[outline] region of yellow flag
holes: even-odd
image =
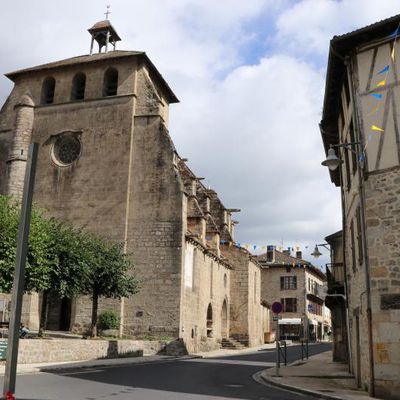
[[[395,60],[395,48],[396,44],[394,44],[393,47],[391,54],[391,57],[394,63]]]
[[[385,85],[386,83],[386,79],[381,81],[376,85],[376,87],[380,87]]]
[[[371,128],[373,131],[384,132],[384,130],[374,125],[371,125]]]

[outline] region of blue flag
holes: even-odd
[[[383,95],[381,94],[376,93],[373,93],[369,95],[372,96],[379,100],[381,99]]]
[[[390,68],[388,64],[387,66],[386,66],[376,74],[382,74],[390,70],[388,69]]]

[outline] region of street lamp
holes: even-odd
[[[327,167],[332,171],[336,170],[337,168],[343,161],[337,157],[335,150],[335,148],[344,148],[351,151],[356,154],[356,151],[353,150],[351,146],[354,145],[360,144],[360,142],[348,142],[350,143],[346,143],[334,145],[330,145],[330,147],[328,151],[327,159],[321,162],[322,165]]]
[[[322,254],[319,250],[319,248],[317,247],[321,246],[330,251],[329,244],[327,243],[323,243],[321,244],[316,244],[314,250],[312,254],[311,252],[311,256],[315,257],[316,258],[320,257]]]

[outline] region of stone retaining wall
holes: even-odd
[[[24,339],[20,341],[18,362],[24,364],[33,363],[74,361],[107,358],[115,358],[126,355],[138,356],[145,355],[154,355],[165,350],[167,342],[155,341],[127,340],[103,340],[61,339]]]

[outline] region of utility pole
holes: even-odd
[[[27,163],[26,168],[20,218],[18,232],[18,236],[16,256],[16,266],[15,268],[11,302],[12,308],[10,318],[9,332],[3,394],[5,399],[14,399],[18,353],[22,305],[25,274],[25,267],[28,245],[32,202],[38,147],[38,143],[32,143],[29,148]]]

